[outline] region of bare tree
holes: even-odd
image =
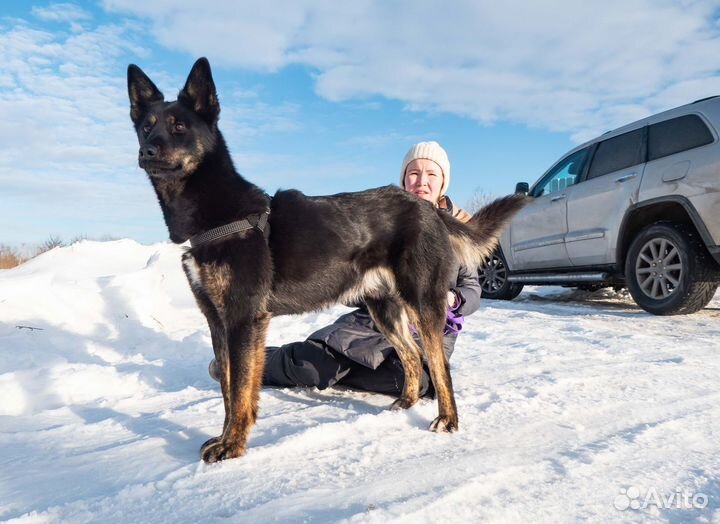
[[[36,250],[35,257],[57,247],[61,247],[65,245],[61,238],[52,234],[48,239],[38,246]]]
[[[467,201],[464,208],[467,211],[471,214],[473,214],[486,205],[490,203],[497,198],[497,197],[482,189],[478,188],[473,194]]]

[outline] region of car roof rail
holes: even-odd
[[[716,98],[718,98],[719,95],[712,95],[714,96],[710,96],[693,101],[692,104],[696,104],[704,101]]]
[[[687,105],[697,104],[702,102],[720,97],[720,95],[713,95],[711,96],[705,97],[694,101]],[[599,136],[604,136],[608,134],[612,133],[618,129],[612,129],[607,131],[606,131]]]

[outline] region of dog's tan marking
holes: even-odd
[[[458,418],[448,362],[443,349],[442,331],[428,327],[428,323],[423,323],[422,314],[418,325],[418,329],[425,351],[425,355],[427,359],[432,381],[437,395],[439,410],[439,415],[432,424],[430,429],[434,431],[456,431],[458,427]]]
[[[204,157],[206,152],[206,148],[202,142],[198,141],[193,144],[193,148],[188,150],[178,150],[175,155],[171,155],[171,162],[180,165],[185,172],[188,173],[195,171]]]
[[[223,429],[227,427],[228,416],[230,412],[228,403],[229,395],[228,357],[226,341],[219,310],[209,297],[203,285],[200,268],[191,252],[187,251],[182,256],[182,264],[199,308],[205,316],[208,322],[213,340],[213,348],[216,360],[220,370],[220,381],[225,410],[225,419]]]
[[[205,293],[217,310],[221,318],[226,305],[227,290],[231,284],[232,274],[231,269],[228,264],[206,263],[199,265],[191,254],[187,253],[183,258],[183,265],[190,284],[192,288],[201,290]]]
[[[223,379],[230,385],[227,392],[228,397],[226,413],[231,413],[232,419],[228,419],[224,426],[223,435],[205,448],[204,453],[212,454],[221,446],[224,458],[233,458],[243,455],[245,451],[249,433],[257,418],[259,400],[265,356],[265,343],[267,328],[271,317],[270,313],[261,313],[251,322],[248,346],[242,348],[239,354],[242,358],[235,364],[240,367],[234,370],[231,365],[226,367]],[[235,380],[230,380],[232,374]],[[223,396],[227,395],[224,389]]]
[[[375,298],[379,298],[395,291],[396,288],[395,277],[393,273],[389,268],[383,267],[378,267],[366,271],[359,283],[347,290],[338,298],[337,302],[344,304],[355,304],[367,297]]]
[[[249,405],[250,417],[250,423],[246,429],[246,437],[251,425],[255,423],[257,417],[260,391],[262,384],[262,378],[264,369],[265,355],[265,343],[267,330],[271,316],[269,313],[264,313],[257,318],[254,323],[253,334],[250,351],[253,353],[252,364],[248,371],[251,378],[250,383],[250,387],[246,388],[248,394],[245,400]]]
[[[457,260],[466,267],[475,267],[483,260],[491,255],[495,247],[496,243],[478,244],[474,242],[469,238],[462,235],[450,235],[450,240],[453,252]]]
[[[405,376],[403,390],[399,401],[400,407],[406,408],[416,403],[419,397],[420,387],[420,375],[422,370],[421,351],[419,347],[414,340],[411,332],[409,328],[410,320],[406,308],[403,308],[401,314],[394,320],[393,327],[394,333],[387,338],[398,354],[402,362]]]
[[[212,302],[218,309],[221,313],[221,318],[224,309],[228,289],[231,283],[232,275],[231,268],[227,264],[205,263],[199,266],[200,279],[203,288]]]
[[[396,351],[402,363],[404,370],[404,384],[400,398],[393,404],[392,409],[402,408],[406,409],[416,403],[419,397],[420,385],[420,377],[422,366],[420,349],[413,338],[409,326],[410,320],[408,314],[409,307],[395,293],[367,301],[368,310],[375,324]]]
[[[172,148],[166,152],[166,159],[169,165],[178,166],[186,173],[192,173],[197,169],[204,158],[207,151],[214,146],[214,141],[203,141],[198,139],[186,147],[174,149]],[[174,116],[168,117],[169,125],[173,125],[175,121]]]

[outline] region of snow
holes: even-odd
[[[701,313],[683,317],[653,317],[640,310],[625,294],[608,291],[591,293],[555,288],[528,288],[515,302],[484,301],[482,309],[467,320],[451,364],[460,418],[461,431],[452,435],[429,433],[427,427],[438,411],[435,402],[425,400],[406,412],[389,412],[390,397],[342,389],[262,389],[260,414],[244,457],[209,466],[198,461],[199,445],[222,429],[223,405],[218,386],[206,374],[212,351],[208,330],[189,290],[180,263],[181,248],[168,244],[144,245],[122,240],[102,243],[85,241],[51,251],[15,269],[0,271],[0,520],[19,522],[249,522],[348,522],[352,523],[483,522],[720,522],[720,350],[720,293]],[[347,310],[341,306],[312,314],[272,319],[268,345],[298,340]],[[677,504],[680,494],[705,495],[705,504]],[[667,497],[658,504],[641,504],[649,489]],[[622,510],[627,492],[636,506]]]

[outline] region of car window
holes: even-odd
[[[648,159],[652,160],[711,143],[714,139],[711,132],[699,116],[695,115],[687,115],[654,124],[649,127],[648,146]]]
[[[594,178],[639,164],[643,162],[642,148],[643,136],[643,128],[610,138],[599,143],[590,166],[587,178],[590,179]]]
[[[586,163],[588,155],[588,148],[585,148],[569,155],[558,163],[543,179],[533,190],[532,194],[536,197],[546,194],[556,193],[564,189],[577,183]]]

